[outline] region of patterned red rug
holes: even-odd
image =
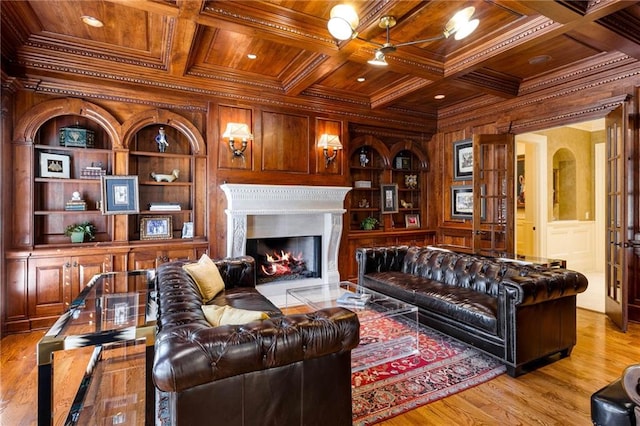
[[[419,325],[419,354],[363,370],[352,374],[353,424],[359,426],[375,424],[413,409],[488,381],[505,372],[505,367],[497,361],[473,348],[435,330]],[[382,334],[391,327],[398,327],[396,320],[388,319],[381,319],[370,322],[368,336],[375,332]],[[411,328],[403,320],[399,327],[407,327],[407,332],[411,332]]]

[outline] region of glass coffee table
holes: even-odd
[[[341,283],[320,285],[298,288],[293,288],[286,291],[286,308],[296,312],[304,313],[330,307],[342,306],[355,312],[360,322],[360,344],[351,352],[352,372],[359,371],[387,362],[417,354],[419,349],[418,330],[418,310],[416,306],[346,281]]]
[[[135,271],[106,273],[95,275],[71,304],[69,310],[62,315],[40,341],[37,346],[38,376],[38,425],[113,424],[155,424],[155,391],[151,379],[156,321],[155,269]]]

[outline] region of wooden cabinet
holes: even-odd
[[[123,124],[102,107],[80,99],[66,98],[42,102],[34,106],[16,122],[12,146],[11,217],[6,220],[12,230],[4,262],[6,282],[10,284],[3,287],[2,332],[15,332],[47,327],[64,311],[94,275],[108,271],[154,268],[160,263],[175,259],[196,259],[208,250],[205,220],[207,216],[206,186],[207,162],[204,139],[197,128],[186,118],[168,110],[150,109],[131,115]],[[102,175],[121,176],[137,175],[140,212],[136,214],[102,214],[99,203],[103,201]],[[67,226],[80,222],[91,222],[96,228],[96,240],[73,244],[65,233]],[[144,218],[158,218],[170,223],[168,236],[141,232],[140,226]],[[160,150],[156,141],[161,128],[169,145]],[[180,207],[158,211],[149,207],[153,203]],[[159,179],[152,176],[158,174],[173,175],[175,170],[176,179]],[[188,239],[183,237],[183,228],[193,230]]]
[[[61,313],[67,310],[71,302],[80,292],[86,283],[96,274],[111,271],[112,263],[112,256],[107,254],[77,256],[32,258],[28,262],[28,314],[31,321],[31,328],[39,328],[51,325]]]
[[[357,280],[357,266],[353,254],[358,247],[401,245],[428,245],[434,242],[435,231],[429,229],[425,220],[427,211],[427,188],[426,179],[428,168],[428,162],[425,154],[418,144],[410,140],[391,141],[387,143],[373,136],[364,136],[353,139],[349,159],[350,178],[353,189],[347,197],[348,225],[346,235],[346,250],[341,250],[345,255],[340,259],[341,273],[349,280]],[[379,223],[374,230],[363,230],[362,221],[368,217],[374,217]],[[386,193],[391,188],[392,198]]]
[[[167,247],[154,246],[146,247],[140,247],[133,249],[129,255],[129,263],[128,270],[145,269],[151,269],[156,268],[160,265],[167,262],[177,260],[197,260],[201,255],[207,251],[207,245],[200,244],[200,245],[179,246]]]
[[[349,166],[352,188],[353,188],[349,195],[351,199],[349,214],[349,230],[358,230],[362,229],[362,221],[369,217],[375,218],[381,224],[383,220],[381,213],[380,197],[381,193],[381,183],[385,183],[385,159],[374,147],[368,146],[363,146],[353,152],[350,159]]]
[[[406,229],[425,229],[420,220],[426,210],[426,198],[424,190],[424,182],[428,165],[425,155],[417,144],[407,141],[401,142],[388,147],[380,140],[369,138],[354,139],[354,143],[362,142],[360,146],[356,145],[352,151],[349,161],[350,178],[353,188],[349,196],[349,231],[363,230],[363,220],[369,217],[375,218],[379,223],[376,228],[391,231]],[[386,191],[392,189],[392,198]]]
[[[154,218],[170,218],[172,238],[183,238],[183,228],[193,230],[194,214],[194,192],[193,171],[195,167],[195,160],[191,152],[190,145],[184,136],[174,128],[158,125],[149,125],[138,131],[130,145],[129,160],[129,174],[138,176],[139,186],[140,215],[131,215],[129,240],[153,239],[145,229],[141,229],[142,218],[147,217]],[[163,147],[161,153],[157,140],[162,131],[169,146]]]
[[[69,243],[69,237],[64,234],[66,227],[71,224],[88,221],[96,225],[96,242],[112,241],[112,222],[109,217],[102,215],[98,204],[101,199],[101,190],[100,177],[101,173],[112,174],[113,155],[108,135],[95,124],[82,117],[66,115],[50,119],[38,130],[34,144],[33,197],[34,242],[35,246]],[[85,135],[90,134],[93,142],[87,147],[69,146],[69,134]],[[74,192],[78,195],[82,202],[73,202]],[[67,134],[66,142],[63,134]]]
[[[421,176],[420,162],[417,156],[411,151],[407,150],[403,150],[394,157],[391,166],[391,182],[397,186],[398,190],[398,212],[390,215],[395,228],[403,228],[410,229],[421,228],[421,209],[424,197],[422,190],[423,176]]]

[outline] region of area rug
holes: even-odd
[[[361,426],[370,425],[383,421],[413,409],[488,381],[505,372],[505,367],[494,359],[452,338],[427,327],[418,325],[419,354],[407,357],[356,372],[352,374],[352,401],[353,425]],[[416,331],[406,319],[377,318],[373,320],[360,322],[363,329],[361,344],[375,343],[389,334],[392,328],[396,333],[399,327],[409,333]],[[158,391],[156,402],[157,425],[169,426],[168,394]]]
[[[427,327],[418,325],[419,354],[400,359],[354,373],[352,375],[353,424],[360,426],[375,424],[421,406],[467,389],[490,380],[505,372],[506,368],[496,360],[450,337]],[[408,332],[412,332],[408,322],[381,318],[361,324],[368,329],[361,334],[367,335],[367,343],[376,340],[376,334],[383,336],[392,327],[406,327]]]

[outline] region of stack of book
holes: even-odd
[[[180,211],[181,209],[180,203],[164,202],[155,202],[149,204],[149,211]]]
[[[66,202],[65,206],[65,210],[70,211],[83,211],[87,210],[86,202],[83,200],[70,200]]]
[[[338,297],[337,302],[338,305],[342,306],[363,307],[368,303],[371,298],[371,294],[363,293],[355,293],[347,292]]]
[[[101,176],[106,175],[106,170],[101,168],[102,167],[87,166],[81,170],[81,174],[80,177],[82,179],[100,179]]]

